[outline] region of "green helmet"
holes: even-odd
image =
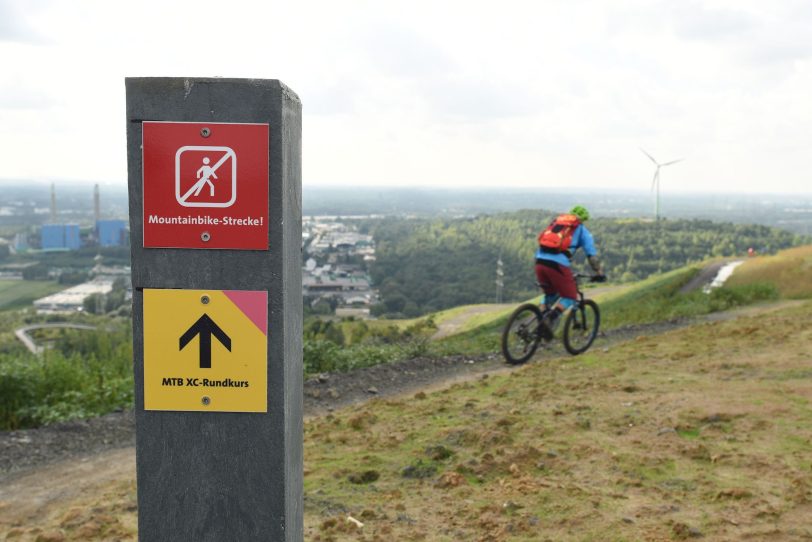
[[[580,205],[576,205],[571,209],[570,213],[575,215],[579,218],[581,222],[587,221],[590,217],[588,210],[584,207]]]

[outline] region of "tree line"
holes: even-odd
[[[371,266],[370,274],[381,295],[382,303],[374,309],[377,314],[393,317],[411,317],[464,304],[491,302],[495,301],[497,260],[502,259],[504,275],[503,299],[509,302],[524,299],[537,293],[533,268],[538,233],[554,218],[555,213],[543,210],[524,210],[516,212],[463,218],[420,219],[387,218],[365,223],[363,229],[374,233],[377,261]],[[587,222],[609,279],[616,282],[629,282],[714,257],[744,256],[751,248],[761,255],[796,245],[812,242],[809,238],[771,227],[686,219],[653,221],[637,219],[596,218]],[[575,265],[581,265],[584,256],[580,253]]]

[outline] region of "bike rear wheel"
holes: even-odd
[[[507,362],[515,365],[524,363],[531,358],[537,349],[541,338],[539,332],[542,316],[539,306],[528,303],[518,307],[510,317],[503,331],[501,345],[503,354]]]
[[[569,313],[564,323],[563,336],[563,342],[566,349],[570,354],[577,355],[584,352],[590,347],[597,335],[600,323],[600,312],[597,303],[591,300],[584,300],[573,308]]]

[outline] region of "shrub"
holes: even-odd
[[[128,333],[124,330],[64,334],[57,349],[46,351],[41,357],[25,352],[0,353],[0,429],[9,430],[36,426],[59,421],[101,415],[120,408],[131,407],[133,399],[132,350]]]
[[[779,298],[779,292],[775,285],[767,283],[755,283],[746,285],[723,287],[717,288],[711,291],[708,297],[708,303],[710,312],[720,311],[761,301],[774,300]]]
[[[133,400],[132,359],[131,354],[112,359],[100,360],[94,356],[84,357],[74,355],[67,357],[57,351],[51,351],[42,356],[35,356],[30,354],[0,357],[0,429],[10,430],[41,425],[64,420],[101,415],[117,409],[131,406]]]

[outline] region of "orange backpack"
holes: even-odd
[[[538,238],[539,246],[543,252],[554,253],[563,253],[567,251],[571,245],[573,233],[577,227],[581,224],[580,220],[575,214],[562,214],[552,221],[546,229],[539,234]]]

